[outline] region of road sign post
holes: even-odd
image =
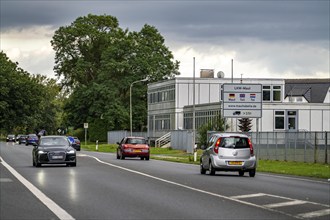
[[[85,135],[85,147],[87,144],[87,135],[88,123],[84,123]]]

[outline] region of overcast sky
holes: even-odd
[[[0,44],[1,48],[13,62],[18,62],[20,67],[32,74],[43,74],[53,78],[54,53],[50,43],[55,30],[62,26],[68,26],[79,17],[91,14],[100,15],[107,14],[117,17],[121,28],[133,31],[139,31],[145,23],[156,27],[165,39],[165,44],[173,53],[176,60],[180,61],[180,68],[181,76],[188,77],[193,77],[193,56],[196,61],[196,77],[201,69],[214,69],[215,73],[222,70],[226,77],[231,77],[232,68],[231,63],[232,58],[234,65],[234,77],[257,78],[329,78],[329,61],[330,45],[329,40],[330,0],[278,1],[244,0],[240,1],[234,0],[226,1],[222,0],[214,1],[190,0],[143,1],[77,0],[0,0],[1,15],[0,20],[1,29]]]

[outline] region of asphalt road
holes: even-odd
[[[250,178],[246,173],[244,177],[239,177],[237,173],[218,172],[215,176],[203,175],[199,174],[199,166],[154,160],[147,161],[136,158],[121,160],[117,160],[114,154],[82,151],[78,152],[77,167],[53,166],[44,166],[37,168],[32,166],[32,146],[0,142],[0,220],[11,219],[330,219],[330,183],[326,180],[319,180],[299,178],[261,173],[257,172],[256,177]]]

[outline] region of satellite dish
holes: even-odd
[[[224,72],[222,71],[220,71],[217,73],[217,77],[220,78],[224,78]]]

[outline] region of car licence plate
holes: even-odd
[[[63,156],[61,155],[57,156],[52,156],[52,159],[63,159]]]
[[[141,150],[133,150],[133,152],[141,152]]]
[[[241,165],[244,163],[241,161],[229,161],[228,164],[231,165]]]

